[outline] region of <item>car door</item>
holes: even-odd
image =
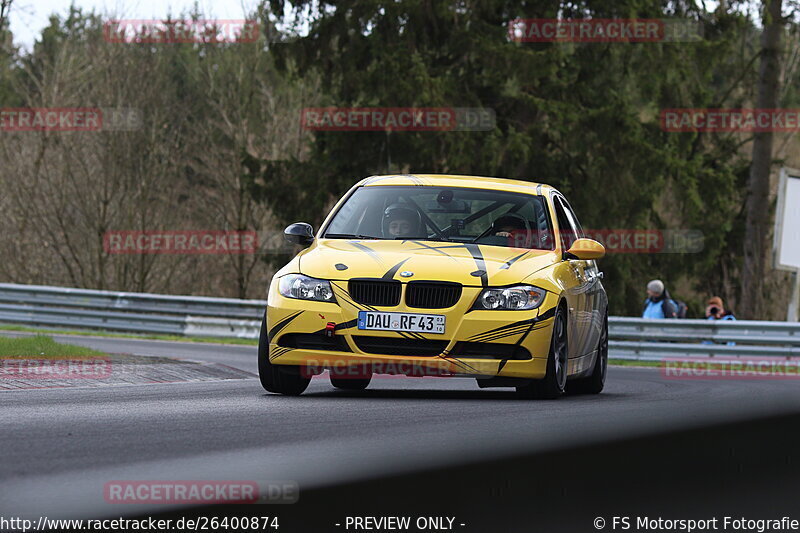
[[[557,275],[563,286],[568,308],[568,344],[569,358],[573,360],[583,355],[586,343],[584,328],[585,315],[587,304],[586,300],[584,275],[585,261],[563,257],[562,262],[556,269]],[[574,226],[572,221],[568,215],[562,198],[554,193],[552,200],[557,226],[556,240],[563,254],[580,235],[578,228]],[[571,373],[575,363],[572,362],[569,366]]]

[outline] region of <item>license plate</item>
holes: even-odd
[[[360,311],[358,317],[358,329],[365,330],[379,330],[443,334],[445,331],[445,316],[424,314],[388,312]]]

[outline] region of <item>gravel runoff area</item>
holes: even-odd
[[[78,355],[74,356],[38,358],[34,356],[0,358],[0,391],[9,390],[55,388],[93,388],[109,386],[188,382],[218,381],[254,378],[254,374],[219,363],[176,359],[164,357],[141,356],[124,354]]]

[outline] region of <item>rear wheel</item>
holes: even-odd
[[[603,390],[607,372],[608,352],[608,316],[606,312],[599,342],[597,355],[592,374],[586,377],[568,382],[567,391],[571,394],[598,394]]]
[[[258,350],[258,364],[260,381],[264,389],[270,392],[293,396],[300,395],[309,385],[311,378],[303,375],[301,366],[289,365],[272,365],[269,360],[269,341],[267,333],[266,316],[262,322]]]
[[[533,381],[526,385],[517,387],[517,392],[525,398],[546,399],[556,399],[564,393],[566,383],[568,350],[567,337],[567,319],[565,307],[561,304],[557,309],[554,319],[550,351],[548,357],[546,374],[543,379]]]

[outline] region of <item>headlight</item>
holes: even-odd
[[[279,291],[282,296],[289,298],[330,302],[336,302],[330,283],[325,280],[321,280],[298,274],[290,274],[280,278],[279,285]]]
[[[539,307],[545,298],[546,291],[537,287],[527,285],[504,288],[490,288],[482,291],[475,304],[474,309],[497,310],[530,310]]]

